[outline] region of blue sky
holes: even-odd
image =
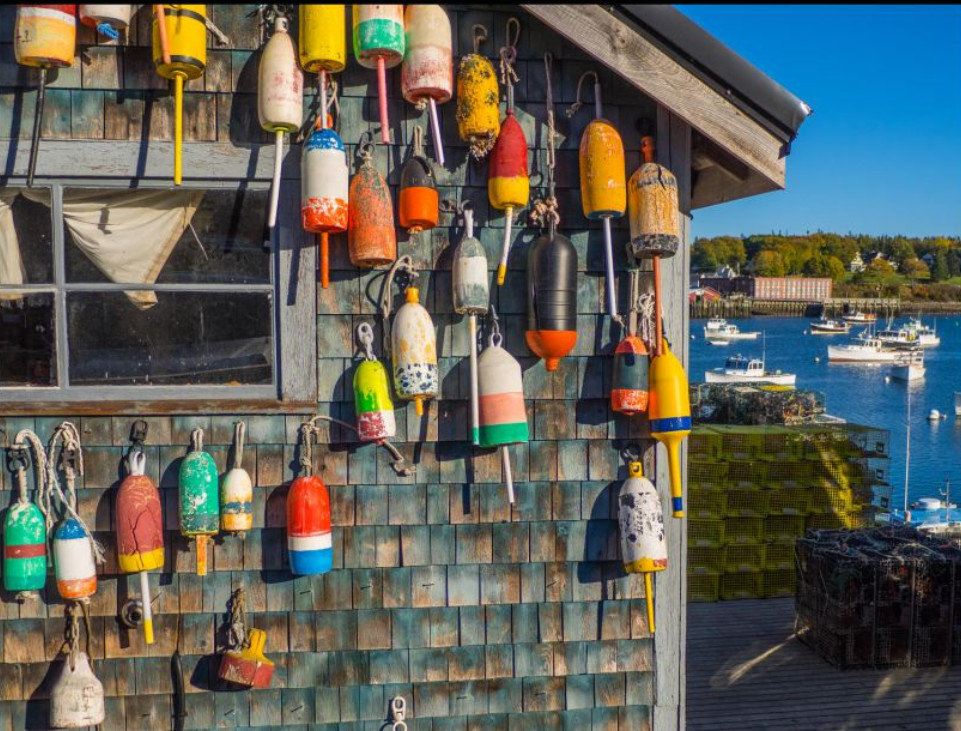
[[[694,211],[694,236],[780,232],[798,234],[817,230],[874,234],[961,235],[961,6],[852,6],[678,5],[682,12],[810,105],[815,113],[804,122],[787,161],[787,190]]]

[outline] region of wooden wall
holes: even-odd
[[[601,227],[588,224],[580,209],[576,142],[593,115],[589,104],[570,120],[564,114],[583,70],[601,72],[607,117],[621,128],[631,171],[639,165],[637,119],[655,121],[663,163],[689,170],[690,129],[519,9],[448,5],[455,31],[455,54],[468,48],[473,23],[484,23],[492,32],[484,53],[496,57],[511,9],[520,19],[518,115],[533,150],[533,183],[540,183],[546,142],[544,51],[555,55],[553,83],[559,134],[557,175],[564,230],[579,251],[577,348],[551,375],[524,345],[526,252],[537,233],[521,213],[506,284],[493,295],[509,350],[522,362],[532,442],[512,449],[518,503],[508,507],[496,451],[474,451],[468,443],[467,322],[450,311],[450,245],[463,235],[447,215],[432,233],[413,240],[399,232],[399,252],[414,257],[423,299],[437,326],[442,392],[422,420],[398,402],[398,447],[418,465],[415,478],[396,477],[382,449],[358,445],[338,427],[324,433],[314,461],[332,496],[335,569],[328,576],[292,578],[287,568],[284,527],[286,486],[295,475],[297,427],[308,414],[248,415],[247,469],[255,476],[255,528],[246,539],[220,538],[212,548],[209,576],[195,577],[191,547],[177,532],[177,470],[194,425],[206,429],[205,443],[223,470],[235,414],[149,416],[148,469],[162,487],[168,529],[166,570],[150,577],[157,596],[157,643],[150,647],[116,621],[119,605],[137,590],[135,580],[117,575],[111,533],[112,507],[132,416],[79,416],[88,468],[80,492],[82,513],[109,546],[111,554],[92,605],[96,669],[109,694],[106,729],[167,729],[171,723],[170,653],[180,647],[187,677],[187,728],[304,727],[344,731],[382,729],[388,699],[400,693],[410,705],[409,729],[441,731],[555,729],[621,731],[678,728],[683,724],[683,524],[668,519],[673,567],[658,579],[657,663],[645,616],[643,582],[620,571],[615,496],[625,472],[619,449],[641,438],[650,472],[655,453],[643,420],[614,419],[608,405],[611,353],[620,334],[605,312]],[[139,13],[127,45],[99,45],[83,30],[78,62],[50,84],[44,137],[76,140],[169,140],[172,99],[151,67],[146,12]],[[188,84],[185,130],[190,145],[251,146],[267,141],[256,121],[256,64],[260,35],[247,5],[211,6],[213,19],[233,41],[228,49],[211,48],[205,78]],[[61,642],[63,608],[51,578],[42,601],[22,605],[0,596],[0,731],[45,727],[49,664]],[[349,266],[341,236],[332,238],[332,287],[317,291],[318,412],[352,421],[353,333],[360,322],[373,322],[383,272],[361,272]],[[227,598],[239,586],[246,591],[250,624],[268,631],[267,653],[278,665],[271,690],[217,693],[215,676]],[[472,200],[492,272],[498,258],[504,217],[487,206],[486,163],[471,162],[456,135],[453,103],[442,108],[448,163],[438,174],[443,196]],[[29,137],[34,97],[31,74],[14,66],[10,44],[0,44],[0,137]],[[378,130],[375,73],[358,67],[351,56],[342,84],[340,131],[352,155],[362,130]],[[415,124],[427,121],[399,96],[399,72],[389,79],[393,136],[404,145],[378,146],[375,162],[394,186]],[[680,357],[686,357],[686,255],[665,264],[668,328]],[[7,435],[29,426],[46,439],[61,417],[0,417]],[[624,308],[626,223],[615,222],[615,249]],[[666,463],[657,460],[662,494],[667,495]],[[12,11],[3,8],[0,26],[12,29]],[[681,175],[682,196],[689,197],[689,179]],[[284,192],[298,197],[296,180]]]

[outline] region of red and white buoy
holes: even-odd
[[[452,34],[450,19],[442,6],[426,4],[407,5],[404,13],[406,36],[406,49],[401,68],[402,92],[405,100],[416,105],[421,110],[426,103],[429,113],[436,160],[442,167],[445,161],[439,114],[436,106],[451,100],[453,91]]]
[[[321,284],[326,289],[329,285],[329,234],[347,231],[349,221],[349,173],[345,148],[341,139],[334,130],[326,128],[326,112],[318,116],[318,126],[314,128],[303,145],[301,170],[302,182],[302,223],[306,231],[321,234]]]

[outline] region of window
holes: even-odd
[[[276,400],[280,393],[278,282],[277,247],[264,246],[268,192],[265,186],[150,188],[106,187],[101,182],[97,188],[55,184],[48,187],[0,189],[0,402],[197,399],[233,398]],[[299,296],[309,298],[313,290],[304,287]]]

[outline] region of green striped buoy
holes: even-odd
[[[27,500],[21,500],[9,507],[6,513],[3,529],[4,558],[3,563],[3,585],[5,590],[13,592],[39,591],[45,587],[47,572],[46,541],[46,520],[37,505]]]

